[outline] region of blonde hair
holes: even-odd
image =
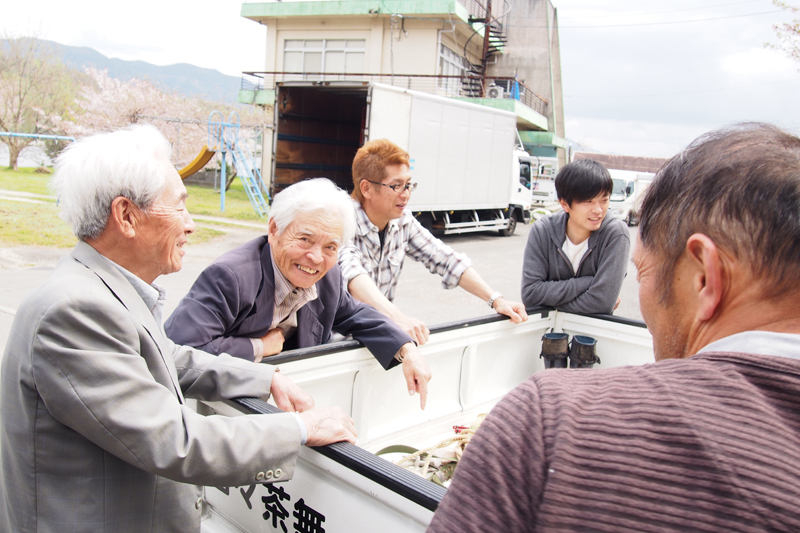
[[[364,144],[357,152],[352,165],[352,172],[354,188],[352,197],[358,201],[363,203],[363,198],[360,188],[360,182],[364,180],[382,182],[386,175],[386,167],[393,165],[404,165],[409,166],[409,154],[387,139],[378,139]]]

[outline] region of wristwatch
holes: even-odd
[[[502,298],[502,294],[500,292],[494,291],[496,292],[492,293],[487,303],[488,303],[489,307],[493,309],[493,304],[497,299]]]

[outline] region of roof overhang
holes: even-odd
[[[509,98],[479,98],[457,97],[453,99],[466,101],[512,112],[516,114],[517,118],[517,128],[520,130],[539,130],[545,133],[548,128],[548,119],[528,106],[515,99]]]
[[[353,16],[361,15],[369,16],[397,14],[408,15],[437,15],[446,17],[453,15],[465,22],[469,21],[469,14],[467,8],[457,0],[364,0],[332,1],[319,0],[315,1],[278,1],[242,4],[241,16],[258,22],[265,19],[288,17]]]
[[[557,136],[554,132],[544,131],[519,131],[520,137],[524,145],[541,146],[552,146],[558,148],[567,148],[567,143],[566,139]]]

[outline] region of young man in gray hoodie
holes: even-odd
[[[564,311],[585,314],[611,314],[618,304],[618,298],[626,272],[630,246],[629,230],[623,222],[606,216],[613,184],[609,172],[598,162],[591,160],[578,160],[564,166],[556,177],[555,185],[562,211],[539,220],[531,227],[525,251],[522,279],[522,301],[528,307],[544,305]]]

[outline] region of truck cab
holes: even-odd
[[[532,197],[532,202],[534,206],[546,206],[557,202],[557,196],[554,183],[555,177],[558,171],[558,162],[557,158],[542,157],[527,155],[524,161],[520,163],[521,180],[524,173],[529,181]]]
[[[511,192],[509,204],[516,219],[527,224],[531,219],[531,211],[533,203],[531,156],[525,151],[517,147],[514,151],[511,176],[510,181]]]
[[[628,171],[610,170],[613,182],[613,186],[609,206],[608,215],[623,221],[629,226],[638,225],[638,213],[643,193],[652,180],[655,174]]]

